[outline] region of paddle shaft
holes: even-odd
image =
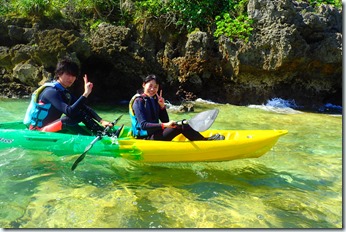
[[[76,170],[75,169],[81,161],[85,158],[86,154],[93,146],[96,142],[102,139],[103,134],[105,134],[110,128],[110,126],[106,126],[106,127],[103,132],[103,133],[99,135],[87,146],[85,150],[77,159],[74,163],[71,168],[72,171]],[[113,126],[120,120],[123,115],[120,115],[118,118],[111,123]]]

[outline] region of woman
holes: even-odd
[[[162,95],[162,90],[160,90],[160,94],[158,94],[160,87],[160,80],[154,75],[148,75],[142,83],[143,90],[133,96],[130,102],[129,108],[132,124],[132,132],[134,137],[144,139],[169,141],[181,133],[191,141],[202,140],[220,140],[224,139],[224,136],[217,134],[207,138],[203,136],[198,132],[194,130],[188,125],[178,126],[174,120],[170,120],[165,106],[165,101]]]

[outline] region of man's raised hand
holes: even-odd
[[[83,78],[84,80],[84,91],[83,95],[84,97],[88,97],[91,92],[92,92],[93,84],[94,83],[89,82],[88,79],[87,75],[85,74]]]

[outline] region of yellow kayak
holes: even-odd
[[[248,158],[256,158],[261,156],[268,152],[276,143],[280,137],[288,133],[288,130],[210,130],[201,133],[206,137],[208,137],[216,133],[222,134],[226,140],[199,141],[189,141],[182,135],[177,136],[173,141],[163,141],[141,140],[132,138],[130,139],[118,140],[119,144],[120,156],[127,159],[137,160],[143,162],[192,162],[215,161],[225,161]]]

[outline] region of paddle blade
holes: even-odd
[[[117,130],[114,135],[115,135],[116,138],[119,138],[122,133],[124,126],[124,124],[122,124]]]
[[[75,169],[78,165],[84,158],[86,154],[87,151],[86,151],[80,156],[79,156],[77,160],[76,160],[71,168],[72,171],[76,170]]]
[[[123,114],[121,115],[111,123],[114,125],[117,124],[118,121],[122,118]]]
[[[102,138],[101,136],[97,136],[86,148],[84,152],[79,156],[77,160],[76,160],[71,168],[72,171],[74,171],[74,170],[78,165],[84,158],[85,157],[87,152],[93,147],[94,143],[101,139]]]
[[[195,130],[199,132],[202,132],[209,129],[214,122],[219,112],[219,110],[217,109],[212,109],[214,110],[210,110],[204,111],[196,115],[188,121],[188,124]]]

